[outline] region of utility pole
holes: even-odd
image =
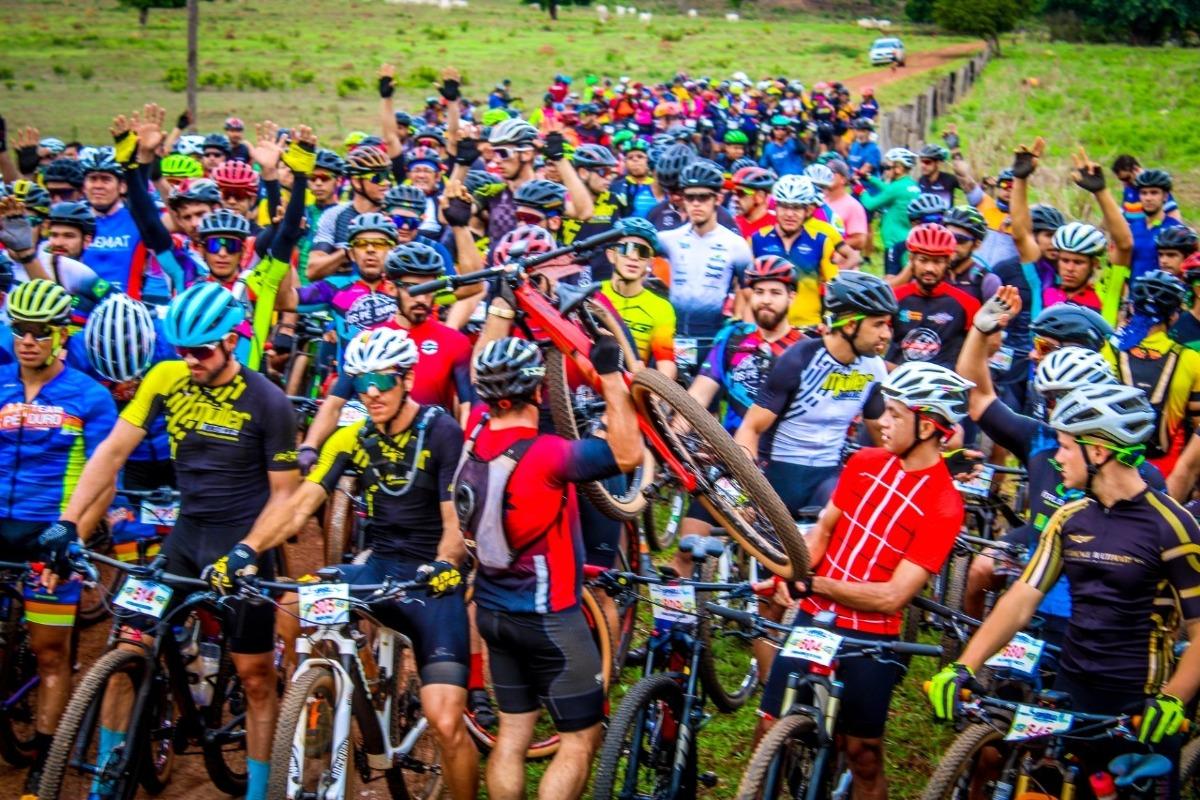
[[[187,35],[187,106],[192,125],[194,130],[198,120],[197,113],[198,57],[198,37],[199,15],[198,0],[187,0],[187,22],[188,26]]]

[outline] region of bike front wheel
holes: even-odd
[[[694,747],[694,740],[683,741],[679,736],[684,704],[683,690],[676,679],[668,674],[660,673],[647,677],[632,687],[611,720],[600,752],[592,796],[598,800],[608,800],[615,797],[666,797],[670,787],[677,746]],[[687,760],[694,765],[694,754]]]
[[[1004,727],[998,728],[988,724],[972,724],[963,730],[945,752],[921,796],[921,800],[967,800],[971,798],[991,798],[1005,759],[1012,744],[1004,741]]]
[[[11,766],[21,767],[31,764],[36,755],[35,738],[35,715],[39,682],[36,659],[30,644],[28,630],[23,621],[23,603],[17,595],[7,593],[0,598],[0,634],[4,638],[0,648],[0,750],[0,757]]]
[[[825,776],[814,774],[820,747],[817,727],[814,719],[806,714],[790,714],[778,720],[755,749],[748,767],[741,780],[736,797],[740,800],[765,800],[769,798],[803,798],[809,795],[809,787],[813,781],[825,781]],[[828,791],[820,791],[816,796],[827,797]]]
[[[268,796],[272,800],[290,800],[303,797],[323,797],[337,780],[333,766],[334,720],[339,702],[336,679],[332,671],[325,667],[312,667],[290,684],[281,705],[272,748]],[[348,742],[339,743],[340,750]]]

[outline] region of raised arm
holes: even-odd
[[[1028,200],[1028,178],[1034,173],[1045,146],[1043,137],[1037,137],[1032,148],[1021,145],[1016,149],[1012,168],[1014,176],[1014,180],[1010,203],[1011,233],[1022,263],[1034,263],[1040,258],[1041,252],[1033,232],[1032,223]]]
[[[384,140],[388,157],[395,158],[401,155],[403,147],[398,132],[393,102],[395,66],[391,64],[382,64],[378,72],[378,87],[380,98],[380,119],[381,133]]]
[[[992,381],[988,364],[990,336],[1006,325],[1008,320],[1021,311],[1021,302],[1018,290],[1011,286],[1003,286],[978,311],[961,350],[955,369],[964,378],[974,383],[975,387],[969,391],[969,415],[974,420],[978,420],[997,398]]]
[[[1084,149],[1081,145],[1076,152],[1072,154],[1073,166],[1071,174],[1072,179],[1079,187],[1092,194],[1101,211],[1105,227],[1108,231],[1113,249],[1111,263],[1120,266],[1130,266],[1132,258],[1133,240],[1131,229],[1120,207],[1107,189],[1103,169],[1099,164],[1089,159]]]

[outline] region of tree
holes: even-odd
[[[905,7],[905,14],[908,19],[914,22],[921,23],[928,23],[933,21],[933,12],[934,0],[907,0]]]
[[[1045,12],[1078,21],[1085,38],[1115,41],[1128,41],[1135,44],[1157,44],[1168,38],[1182,38],[1186,32],[1200,27],[1200,0],[1047,0]]]
[[[131,8],[137,8],[139,15],[139,22],[142,27],[147,25],[149,11],[154,8],[163,9],[177,9],[186,7],[186,0],[118,0],[120,5]]]
[[[949,32],[977,36],[986,39],[996,54],[1000,53],[999,35],[1012,31],[1016,25],[1030,10],[1028,0],[934,0],[933,17],[938,26]]]

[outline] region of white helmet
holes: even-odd
[[[778,204],[809,206],[821,205],[824,201],[823,195],[810,178],[800,175],[791,174],[780,178],[775,184],[772,191],[772,196]]]
[[[1070,222],[1055,230],[1052,240],[1052,247],[1058,251],[1095,257],[1101,256],[1106,252],[1107,240],[1104,233],[1093,225],[1077,222]]]
[[[89,361],[96,372],[108,380],[121,383],[141,377],[149,367],[156,343],[156,333],[151,313],[144,304],[124,294],[115,293],[110,295],[93,310],[84,327],[84,340]]]
[[[539,136],[536,128],[528,122],[519,118],[509,118],[492,127],[487,140],[491,145],[498,146],[508,145],[523,147],[531,147]]]
[[[881,388],[885,396],[899,401],[915,411],[934,412],[951,423],[957,423],[966,416],[968,407],[968,391],[976,385],[946,367],[926,362],[906,362],[891,372],[883,382]]]
[[[1034,388],[1040,394],[1045,395],[1051,392],[1068,392],[1085,385],[1119,383],[1110,363],[1099,353],[1079,346],[1066,346],[1052,352],[1041,360],[1037,368],[1034,381]]]
[[[916,164],[918,158],[916,154],[907,148],[897,147],[888,150],[884,155],[884,161],[888,163],[900,163],[910,169]]]
[[[1122,385],[1087,385],[1076,388],[1060,399],[1050,416],[1049,423],[1055,430],[1075,436],[1093,436],[1102,438],[1120,447],[1132,447],[1144,443],[1154,431],[1156,415],[1144,392],[1139,388]]]
[[[405,331],[387,328],[377,328],[354,336],[347,345],[344,357],[344,367],[347,374],[356,375],[379,372],[399,371],[403,372],[409,370],[416,364],[418,357],[417,347]]]
[[[199,135],[182,135],[175,143],[173,147],[173,152],[180,154],[194,156],[201,156],[203,152],[203,144],[206,137]]]
[[[828,189],[833,185],[835,177],[831,169],[827,165],[815,163],[810,165],[805,169],[803,174],[810,179],[815,186],[822,190]]]

